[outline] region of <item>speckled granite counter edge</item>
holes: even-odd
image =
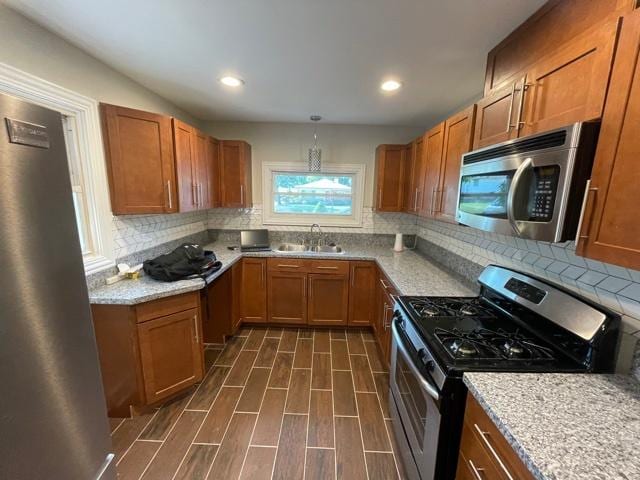
[[[469,391],[477,401],[494,424],[502,434],[535,479],[540,480],[548,480],[530,457],[527,452],[513,435],[509,429],[486,401],[481,393],[477,389],[473,382],[467,375],[463,375],[463,381]]]
[[[161,282],[153,288],[163,287],[162,289],[147,293],[139,294],[123,293],[132,286],[129,280],[123,280],[114,285],[121,286],[122,294],[101,295],[101,291],[105,286],[89,291],[89,299],[91,304],[134,305],[166,297],[199,290],[205,287],[205,280],[197,279],[167,283]],[[219,255],[223,265],[219,271],[207,279],[207,283],[211,283],[243,257],[274,258],[296,258],[328,260],[326,259],[353,261],[373,261],[389,279],[396,290],[402,294],[403,290],[400,286],[392,273],[390,274],[381,263],[376,255],[372,253],[356,253],[347,251],[342,254],[322,253],[278,252],[274,251],[260,252],[225,252],[225,256],[230,255],[234,258],[222,260],[223,255]],[[461,289],[473,290],[473,286],[454,272],[448,272],[460,285]],[[431,264],[435,262],[416,251],[406,250],[406,252],[416,255],[423,261]],[[191,282],[188,286],[182,282]],[[140,288],[140,284],[134,286]]]

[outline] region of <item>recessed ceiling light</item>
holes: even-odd
[[[396,80],[387,80],[382,83],[380,88],[384,91],[390,92],[393,91],[398,90],[402,85],[402,83]]]
[[[241,79],[237,77],[231,76],[225,76],[219,79],[219,81],[223,84],[227,86],[234,87],[238,87],[244,84],[245,82]]]

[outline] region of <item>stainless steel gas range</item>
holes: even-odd
[[[524,372],[613,372],[619,336],[620,319],[618,315],[564,289],[523,273],[496,266],[488,266],[479,277],[481,291],[479,297],[399,297],[395,306],[392,325],[392,349],[389,399],[394,430],[409,480],[454,480],[467,390],[462,381],[462,373],[471,371]]]

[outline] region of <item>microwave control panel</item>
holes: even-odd
[[[532,185],[532,189],[529,200],[529,221],[550,222],[553,218],[553,213],[554,209],[560,170],[559,166],[535,167]]]

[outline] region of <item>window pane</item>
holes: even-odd
[[[274,213],[339,215],[344,216],[351,216],[353,212],[353,198],[352,193],[353,177],[349,175],[316,174],[296,173],[276,173],[273,177],[273,209]]]

